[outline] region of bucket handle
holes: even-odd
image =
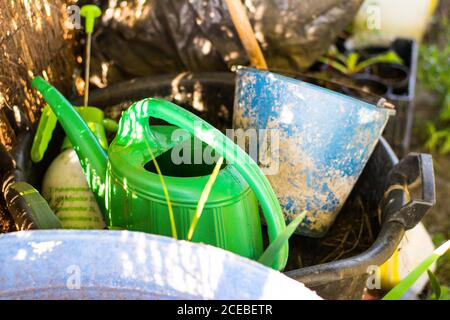
[[[396,187],[404,186],[402,191],[410,199],[403,207],[387,217],[388,221],[395,221],[400,223],[408,230],[414,228],[422,219],[426,213],[435,203],[435,180],[433,166],[432,156],[428,154],[418,153],[410,153],[399,162],[391,171],[388,176],[388,180],[389,190],[393,191]],[[420,186],[421,197],[416,197],[410,192],[416,186]]]
[[[282,233],[286,226],[282,210],[276,195],[267,179],[255,161],[231,140],[215,128],[197,116],[178,106],[162,99],[147,98],[143,100],[136,102],[124,113],[120,122],[118,134],[116,138],[121,139],[127,138],[129,143],[130,135],[134,143],[143,143],[146,137],[154,137],[149,126],[149,117],[161,119],[184,130],[210,146],[230,163],[235,166],[238,171],[246,180],[254,192],[261,205],[268,228],[268,233],[270,242],[274,241],[278,235]],[[272,266],[275,269],[280,270],[284,268],[287,262],[288,252],[288,244],[286,243],[280,251]]]

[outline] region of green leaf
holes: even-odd
[[[450,119],[450,92],[448,92],[445,96],[443,100],[444,100],[441,111],[439,116],[440,120],[445,121],[449,121]]]
[[[440,284],[438,280],[431,270],[427,270],[428,275],[431,285],[434,295],[434,299],[437,300],[439,300],[441,296],[441,288]]]
[[[445,154],[450,152],[450,130],[438,130],[433,122],[429,121],[426,125],[426,127],[428,138],[424,146],[431,151],[435,151],[438,149],[441,154]]]
[[[349,54],[347,58],[347,69],[348,69],[350,74],[352,74],[356,72],[356,66],[360,56],[358,53],[354,52],[353,52]]]
[[[433,244],[436,246],[438,246],[445,242],[446,239],[444,233],[439,232],[439,233],[434,234],[432,238]]]
[[[373,64],[378,63],[384,62],[389,63],[395,63],[402,64],[403,62],[401,58],[393,51],[389,51],[366,60],[359,63],[358,62],[360,59],[360,54],[356,52],[351,52],[347,57],[335,49],[330,49],[327,54],[329,56],[319,58],[319,61],[330,66],[344,74],[349,75],[362,71],[365,68]]]
[[[354,69],[354,73],[359,72],[371,65],[378,63],[390,63],[403,64],[403,60],[393,51],[388,51],[388,52],[378,55],[361,62]]]
[[[342,64],[345,65],[347,61],[347,57],[343,54],[338,51],[337,48],[333,47],[328,51],[327,56],[331,57],[338,61]]]
[[[292,235],[298,226],[302,221],[306,215],[306,211],[301,212],[286,228],[268,247],[258,260],[262,264],[267,265],[265,266],[272,267],[273,263],[278,256],[279,251],[281,250]]]
[[[441,286],[441,295],[440,300],[445,300],[449,301],[450,299],[450,288],[446,286]]]
[[[348,71],[345,65],[342,64],[329,58],[324,57],[320,57],[322,58],[319,58],[319,61],[327,65],[329,65],[340,72],[344,74],[348,74]]]
[[[445,138],[444,142],[439,150],[439,153],[443,155],[445,155],[449,153],[450,151],[450,134],[448,131],[447,134],[445,137]]]
[[[443,255],[450,249],[450,240],[448,240],[439,247],[429,256],[412,271],[398,284],[383,297],[383,300],[397,300],[401,299],[404,295],[423,273],[427,271],[432,264]]]

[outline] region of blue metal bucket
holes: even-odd
[[[269,72],[248,68],[242,68],[237,71],[237,83],[235,97],[233,123],[234,129],[255,129],[259,137],[257,161],[266,173],[282,205],[287,223],[303,211],[307,210],[306,217],[296,231],[299,234],[312,237],[321,237],[328,231],[351,191],[375,147],[389,118],[395,111],[369,104],[318,86]]]

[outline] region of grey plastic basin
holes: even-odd
[[[0,299],[7,299],[320,299],[317,295],[302,284],[260,264],[215,247],[183,241],[178,241],[171,238],[136,232],[120,231],[100,231],[50,230],[48,231],[29,231],[9,233],[0,236]]]

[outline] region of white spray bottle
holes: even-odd
[[[62,223],[63,228],[72,229],[101,229],[105,228],[105,223],[101,212],[94,196],[89,187],[76,153],[67,137],[66,137],[61,148],[61,152],[53,161],[47,170],[44,177],[42,185],[41,194],[45,198],[56,215]],[[43,111],[33,145],[31,155],[32,160],[35,162],[41,161],[46,150],[57,121],[51,109],[47,106]],[[77,110],[98,139],[103,147],[107,150],[107,142],[104,125],[112,131],[116,129],[116,123],[104,118],[104,114],[102,110],[94,107],[76,107]]]

